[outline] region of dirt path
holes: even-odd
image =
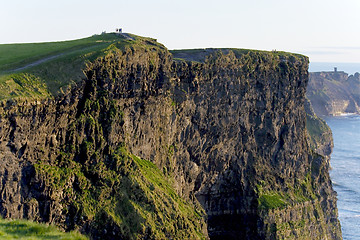
[[[130,40],[136,40],[128,34],[126,33],[120,33],[125,39]]]
[[[39,60],[33,62],[21,67],[7,71],[5,72],[7,73],[11,73],[24,70],[28,68],[36,66],[48,61],[55,59],[64,55],[74,53],[79,51],[83,51],[87,49],[91,49],[92,48],[97,47],[97,45],[93,45],[93,46],[83,48],[65,52],[51,56],[43,58]]]
[[[81,51],[95,47],[97,46],[95,45],[93,46],[87,47],[82,49],[78,49],[74,51],[65,52],[44,58],[28,64],[24,66],[14,69],[4,72],[7,73],[11,73],[24,70],[28,68],[36,66],[48,61],[55,59],[62,56],[66,54],[72,53],[77,51]],[[125,33],[120,34],[126,39],[130,40],[134,40],[135,39]]]
[[[62,53],[60,54],[59,54],[48,57],[38,60],[32,63],[26,65],[22,67],[18,68],[8,71],[9,72],[14,72],[23,70],[31,67],[36,66],[43,63],[59,57],[67,53]]]

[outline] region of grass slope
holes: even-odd
[[[90,37],[82,39],[69,41],[55,42],[37,43],[13,44],[6,44],[0,45],[0,71],[7,71],[12,70],[41,59],[51,56],[59,54],[63,54],[67,52],[72,52],[86,48],[94,46],[103,44],[105,42],[110,42],[118,39],[120,36],[113,34],[104,34],[102,35],[97,35]]]
[[[69,201],[61,200],[65,210],[70,206],[74,209],[80,219],[86,219],[91,222],[91,227],[93,231],[106,234],[106,229],[119,229],[117,234],[120,239],[206,239],[201,230],[201,224],[204,213],[201,208],[181,198],[176,192],[171,181],[171,177],[167,176],[151,162],[131,154],[124,148],[118,148],[105,163],[100,161],[95,165],[87,168],[71,160],[71,154],[65,153],[62,162],[67,161],[66,165],[72,167],[62,167],[40,163],[35,166],[37,173],[43,176],[45,183],[55,192],[62,191]],[[76,179],[76,187],[69,183],[72,178]],[[94,148],[91,143],[87,143],[88,150]],[[103,239],[109,239],[108,235]]]
[[[108,48],[113,44],[120,43],[125,46],[128,41],[123,36],[114,34],[102,34],[82,39],[70,41],[45,43],[17,44],[10,44],[0,45],[0,100],[17,98],[34,99],[41,99],[59,94],[61,88],[65,88],[67,86],[82,79],[83,75],[82,71],[85,67],[87,62],[95,59],[100,56],[104,55]]]
[[[46,240],[50,239],[69,240],[84,240],[89,239],[81,234],[75,232],[65,233],[60,231],[53,226],[49,226],[44,224],[35,223],[30,221],[20,220],[4,220],[0,219],[0,239],[8,239],[8,240],[12,239],[35,240]]]

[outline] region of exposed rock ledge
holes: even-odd
[[[186,61],[187,56],[194,57],[198,52],[188,52],[175,62],[167,50],[152,43],[115,49],[88,66],[84,83],[61,98],[40,104],[12,104],[0,108],[1,193],[0,212],[4,218],[25,218],[54,223],[67,230],[76,229],[89,234],[95,239],[123,238],[128,239],[194,239],[198,238],[225,239],[341,239],[340,225],[337,218],[336,197],[331,185],[328,162],[309,149],[305,124],[306,115],[304,110],[305,92],[308,79],[308,58],[294,54],[228,49],[213,51],[195,62]]]

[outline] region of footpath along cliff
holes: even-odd
[[[2,103],[0,110],[0,155],[1,159],[0,212],[4,218],[23,218],[55,224],[66,230],[77,229],[95,239],[220,239],[341,239],[340,224],[337,217],[336,196],[329,177],[329,161],[310,148],[306,129],[305,94],[308,78],[308,59],[304,56],[288,53],[230,49],[214,49],[170,51],[156,41],[139,37],[132,41],[114,43],[106,54],[89,63],[84,71],[85,79],[59,97],[39,101],[11,100]]]

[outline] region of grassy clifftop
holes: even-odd
[[[111,33],[109,34],[95,35],[91,37],[72,41],[40,43],[18,44],[8,44],[0,45],[0,100],[13,99],[42,99],[58,95],[61,91],[66,89],[70,85],[84,78],[83,71],[87,63],[93,61],[97,58],[105,55],[114,48],[125,48],[128,46],[144,45],[148,44],[160,47],[164,47],[151,38],[144,38],[133,35],[122,35]]]
[[[231,50],[238,58],[243,55],[250,54],[250,53],[255,54],[262,55],[263,57],[270,56],[274,56],[280,59],[293,59],[291,60],[300,59],[308,59],[304,56],[299,54],[290,53],[281,51],[268,51],[248,49],[225,48],[208,48],[204,49],[191,49],[173,50],[169,51],[174,55],[175,60],[181,60],[201,62],[205,62],[206,58],[211,55],[220,51],[225,54],[228,54]]]
[[[124,49],[127,47],[145,46],[165,49],[165,47],[158,43],[154,39],[142,37],[130,34],[122,35],[111,33],[107,34],[96,35],[87,38],[69,41],[38,43],[14,44],[6,44],[0,45],[0,100],[15,99],[38,100],[56,96],[74,83],[79,82],[84,76],[83,71],[86,67],[86,63],[92,62],[97,58],[105,55],[114,49]],[[265,56],[274,55],[280,58],[289,59],[304,58],[304,56],[282,52],[275,51],[271,52],[243,49],[227,49],[207,49],[175,50],[171,51],[175,60],[186,60],[203,62],[207,56],[220,51],[226,54],[231,51],[237,56],[252,53],[263,55]]]
[[[103,53],[105,49],[114,42],[124,40],[119,36],[111,34],[112,35],[100,35],[78,40],[61,42],[22,44],[12,44],[0,45],[0,100],[12,98],[40,99],[52,96],[58,94],[60,88],[80,80],[82,76],[82,68],[84,68],[87,61],[90,61]]]

